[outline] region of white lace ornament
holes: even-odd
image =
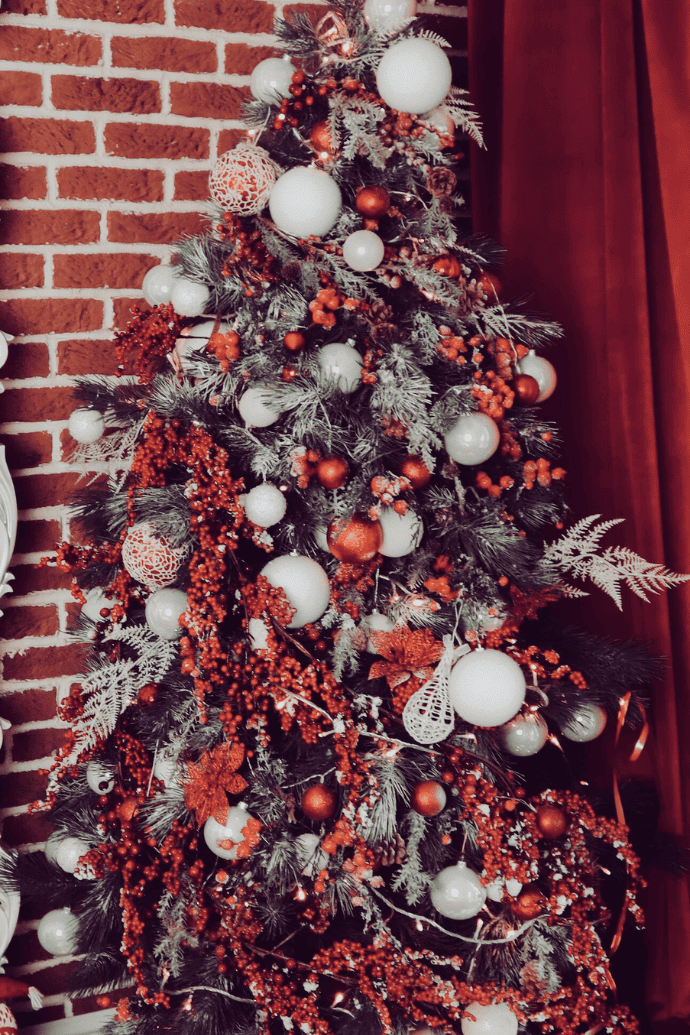
[[[447,635],[443,638],[444,652],[432,676],[408,701],[403,711],[403,723],[408,734],[419,743],[426,744],[436,743],[446,739],[453,730],[455,722],[455,713],[451,705],[449,695],[449,678],[451,670],[458,658],[470,650],[469,644],[454,648],[451,636]]]
[[[277,179],[277,167],[266,150],[246,141],[242,141],[236,147],[220,156],[210,176],[209,186],[212,197],[223,209],[244,216],[258,214],[268,203],[270,192]]]

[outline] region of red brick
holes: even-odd
[[[252,0],[206,0],[201,4],[196,0],[175,0],[175,23],[181,26],[193,26],[237,32],[273,32],[275,8],[271,5]]]
[[[4,842],[12,846],[33,843],[40,843],[46,841],[53,829],[48,819],[39,814],[29,815],[25,814],[6,818],[3,822],[2,837]]]
[[[30,771],[21,773],[9,774],[3,777],[2,798],[2,805],[6,808],[15,807],[28,804],[42,797],[47,783],[45,775],[41,775],[38,771]]]
[[[57,608],[53,605],[43,607],[37,606],[27,606],[5,607],[0,626],[3,639],[8,640],[14,640],[29,636],[50,636],[58,632],[59,626]],[[25,722],[37,717],[32,715],[27,712],[22,718],[16,721]],[[2,699],[2,715],[6,717],[5,701]]]
[[[3,7],[3,13],[32,14],[44,15],[47,13],[46,0],[5,0]]]
[[[59,169],[57,175],[59,197],[66,198],[90,200],[123,200],[135,202],[155,202],[163,200],[164,172],[144,169],[117,169],[98,167],[82,167],[76,166]]]
[[[154,23],[162,23],[164,19],[164,0],[58,0],[58,15],[67,18],[82,18],[129,24]]]
[[[61,523],[55,520],[38,519],[34,520],[20,520],[18,523],[16,553],[28,553],[52,551],[56,543],[61,537]]]
[[[126,297],[113,299],[114,319],[114,330],[124,330],[131,321],[134,315],[132,311],[135,306],[142,312],[148,312],[152,307],[148,305],[144,298],[136,298]]]
[[[71,579],[69,574],[53,566],[40,567],[36,565],[12,565],[12,572],[15,577],[13,584],[14,593],[18,597],[34,592],[45,591],[53,591],[59,589],[71,589]]]
[[[198,213],[154,213],[134,214],[111,212],[108,216],[108,240],[120,243],[135,243],[142,242],[158,244],[172,244],[181,236],[198,234],[206,223]]]
[[[229,85],[205,82],[171,83],[171,111],[175,114],[195,118],[202,117],[224,119],[238,118],[241,113],[242,104],[252,96],[247,88],[240,88]]]
[[[257,64],[264,59],[275,56],[277,52],[274,47],[251,47],[244,44],[232,43],[225,46],[225,72],[231,74],[239,74],[250,75]]]
[[[123,67],[193,73],[211,73],[217,71],[216,47],[213,43],[190,40],[173,37],[130,38],[126,37],[116,37],[111,40],[112,62],[115,67]]]
[[[0,122],[0,145],[6,153],[33,152],[43,154],[92,154],[95,149],[95,135],[94,128],[89,122],[17,117],[10,117]]]
[[[42,287],[44,282],[43,268],[44,264],[43,256],[34,254],[13,254],[9,253],[3,255],[0,265],[0,288],[4,289],[33,288]],[[5,371],[2,376],[7,376]]]
[[[159,87],[155,82],[128,78],[114,78],[106,79],[94,77],[56,75],[52,77],[51,103],[58,109],[89,111],[130,112],[134,114],[146,114],[157,113],[161,111]]]
[[[56,29],[33,28],[16,25],[3,25],[0,35],[0,59],[9,61],[24,60],[28,54],[32,62],[44,62],[86,67],[97,65],[102,57],[101,41],[96,37],[77,32],[69,32]]]
[[[98,241],[100,233],[100,214],[94,211],[74,209],[49,209],[47,210],[6,210],[0,225],[0,243],[5,244],[43,245],[48,244],[86,244]]]
[[[23,421],[62,420],[67,419],[75,407],[74,396],[70,387],[59,387],[55,388],[19,388],[7,390],[0,398],[1,413],[4,421]]]
[[[105,147],[108,154],[119,157],[136,158],[161,158],[178,159],[182,158],[205,159],[209,157],[209,130],[168,125],[139,125],[135,123],[111,123],[106,126],[105,135]]]
[[[308,16],[315,25],[323,16],[325,12],[324,6],[310,3],[296,3],[286,5],[282,10],[281,17],[289,22],[294,14],[303,14]]]
[[[181,200],[206,201],[209,196],[209,175],[208,171],[183,171],[176,174],[175,179],[174,200]]]
[[[63,1006],[54,1005],[52,1006],[44,1006],[39,1011],[26,1011],[22,1012],[16,1007],[16,1018],[19,1031],[24,1031],[27,1027],[32,1027],[37,1024],[49,1024],[55,1021],[64,1019],[65,1015]],[[38,972],[37,978],[38,982],[42,984],[41,976],[43,972]],[[33,962],[33,958],[28,958],[22,962]],[[46,970],[52,970],[53,968],[47,966]],[[36,974],[32,979],[36,980]]]
[[[81,333],[102,329],[105,311],[101,301],[85,299],[52,299],[42,300],[16,299],[8,302],[0,302],[0,324],[8,333],[26,335],[52,333]]]
[[[42,101],[42,78],[39,74],[17,71],[5,71],[0,73],[0,91],[5,105],[41,106]]]
[[[113,342],[108,339],[94,339],[92,340],[65,340],[58,343],[58,373],[73,376],[88,374],[112,374],[116,373],[118,363]]]
[[[36,980],[45,996],[51,995],[64,994],[65,988],[69,986],[69,981],[75,965],[69,962],[55,966],[47,967],[36,976]],[[33,959],[47,958],[51,961],[55,958],[41,951]],[[29,1021],[31,1025],[38,1023],[35,1019],[38,1015],[32,1012],[29,1016]]]
[[[28,433],[5,435],[0,435],[0,442],[5,444],[8,467],[13,470],[38,466],[43,463],[49,462],[52,455],[52,437],[46,432],[32,432]]]
[[[15,343],[9,345],[9,357],[2,370],[2,376],[9,379],[31,377],[46,377],[49,372],[49,357],[46,343]]]
[[[29,731],[22,733],[14,733],[12,740],[12,761],[17,762],[22,762],[42,759],[52,756],[53,752],[66,744],[66,730],[58,728],[43,729]]]
[[[54,255],[54,288],[80,288],[87,284],[92,288],[105,288],[116,289],[139,288],[147,271],[160,262],[157,258],[146,255],[123,253],[111,253],[98,255]]]
[[[33,647],[11,657],[6,654],[3,658],[3,676],[4,680],[21,679],[30,680],[56,678],[62,676],[73,676],[85,671],[85,649],[84,645],[74,643],[65,646]]]
[[[2,696],[2,716],[15,725],[31,721],[43,721],[51,719],[55,716],[57,704],[57,693],[55,688],[48,690],[33,688]],[[6,609],[3,619],[4,624],[13,611],[38,611],[47,609],[22,607]]]
[[[0,168],[0,195],[4,200],[33,199],[42,199],[46,197],[47,189],[47,180],[45,167],[24,167],[2,164]]]
[[[218,142],[218,154],[220,155],[233,148],[242,140],[246,139],[246,133],[238,129],[230,129],[221,131]]]

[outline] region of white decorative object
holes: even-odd
[[[186,542],[176,545],[169,537],[159,534],[150,522],[139,522],[129,528],[122,546],[122,562],[131,577],[153,590],[164,588],[174,582],[182,566],[189,556],[192,548],[191,543]]]
[[[295,844],[299,864],[303,875],[310,877],[314,877],[328,865],[329,857],[325,851],[319,847],[320,839],[318,835],[311,833],[303,833],[296,838]]]
[[[511,878],[504,880],[501,876],[488,885],[486,885],[487,898],[495,902],[500,902],[506,893],[511,897],[517,897],[523,887],[522,883]]]
[[[348,236],[345,240],[343,246],[343,259],[352,270],[366,272],[375,269],[381,262],[384,256],[384,243],[377,233],[367,230],[358,230]]]
[[[419,743],[425,744],[436,743],[446,739],[454,729],[455,718],[449,695],[449,679],[453,662],[457,654],[450,636],[446,635],[443,640],[444,644],[444,651],[431,679],[410,697],[404,708],[402,717],[405,728],[409,735]],[[470,648],[463,646],[462,651]]]
[[[328,531],[328,527],[323,525],[318,525],[313,528],[313,535],[317,546],[325,552],[331,553],[329,548],[327,535]]]
[[[269,645],[268,636],[269,628],[262,619],[254,617],[249,619],[248,628],[248,633],[252,650],[263,650],[268,649]]]
[[[539,394],[535,403],[540,403],[552,396],[557,384],[557,375],[554,366],[544,357],[536,355],[535,350],[531,350],[519,361],[518,366],[521,373],[534,377],[539,386]]]
[[[173,289],[178,280],[174,269],[166,265],[158,265],[149,270],[144,277],[142,284],[142,290],[147,303],[153,306],[164,305],[171,302]]]
[[[178,766],[179,754],[173,747],[168,745],[157,752],[155,758],[152,769],[153,776],[169,787],[176,783],[175,776]]]
[[[449,687],[450,701],[457,714],[468,723],[485,727],[492,727],[503,725],[519,711],[524,701],[526,690],[525,679],[521,668],[509,655],[497,650],[475,650],[460,659],[450,672]]]
[[[596,739],[603,731],[607,722],[606,712],[598,705],[588,702],[581,702],[568,722],[561,727],[561,731],[564,737],[574,742],[585,743]]]
[[[114,769],[111,765],[105,763],[97,759],[92,759],[87,763],[86,776],[86,780],[88,785],[91,790],[100,795],[108,795],[113,789],[115,784]]]
[[[212,198],[224,209],[239,215],[254,215],[262,211],[268,203],[271,191],[276,181],[278,168],[266,150],[247,141],[242,141],[236,147],[220,156],[209,177],[209,187]]]
[[[363,12],[366,21],[372,31],[377,32],[391,32],[403,26],[406,22],[415,17],[417,8],[416,0],[365,0]]]
[[[250,80],[250,89],[254,98],[269,104],[290,96],[289,88],[295,68],[289,59],[279,58],[266,58],[254,67]]]
[[[444,916],[456,920],[461,920],[473,917],[480,911],[486,900],[486,890],[478,874],[469,868],[463,860],[454,865],[441,870],[432,880],[430,886],[431,901],[435,909]]]
[[[97,441],[103,436],[105,429],[105,421],[102,413],[96,409],[84,407],[75,409],[70,415],[68,422],[68,430],[73,439],[82,444],[90,444]]]
[[[407,555],[415,550],[419,545],[423,536],[423,525],[419,516],[410,508],[402,515],[397,513],[393,507],[383,507],[379,516],[379,521],[383,531],[383,542],[378,551],[384,556],[393,558]]]
[[[518,1018],[506,1003],[495,1003],[484,1005],[474,1002],[466,1007],[466,1013],[471,1015],[462,1018],[461,1025],[462,1035],[517,1035],[518,1029]]]
[[[183,369],[189,369],[190,361],[196,354],[204,352],[217,325],[216,333],[220,335],[227,334],[231,329],[230,323],[224,322],[217,323],[213,320],[208,320],[182,329],[175,345],[175,351],[179,357]]]
[[[500,732],[503,745],[506,751],[516,757],[529,757],[539,752],[546,742],[548,735],[548,728],[542,717],[537,712],[529,712],[523,715],[517,715],[501,728]]]
[[[455,124],[451,115],[446,105],[441,104],[421,116],[422,120],[429,126],[432,131],[425,135],[424,142],[427,146],[438,145],[441,137],[453,139],[455,134]]]
[[[375,636],[372,640],[372,634],[377,632],[388,633],[394,629],[394,624],[392,620],[385,615],[374,610],[362,623],[367,634],[367,650],[371,653],[377,654],[378,650],[376,645]]]
[[[243,507],[247,518],[252,522],[262,528],[267,528],[277,523],[284,517],[287,507],[285,495],[279,488],[271,483],[267,482],[253,488],[244,496]]]
[[[64,833],[55,830],[48,838],[44,847],[44,853],[48,861],[57,865],[57,851],[64,838]]]
[[[282,588],[295,613],[287,628],[295,629],[318,620],[328,607],[331,589],[327,573],[322,566],[309,557],[298,555],[283,555],[268,562],[261,572],[273,586]]]
[[[4,733],[11,728],[11,722],[1,717],[0,718],[0,747],[2,746],[4,739]]]
[[[65,872],[73,874],[77,868],[82,857],[86,855],[89,850],[89,845],[80,839],[75,837],[68,837],[61,840],[58,845],[55,852],[55,861]]]
[[[452,80],[452,71],[450,63],[444,52],[437,44],[422,38],[409,38],[391,45],[385,53],[377,69],[376,78],[378,92],[387,105],[399,111],[418,114],[426,112],[440,104],[448,94]]]
[[[261,428],[269,426],[277,421],[281,415],[281,411],[277,406],[274,395],[268,387],[249,387],[238,400],[238,411],[249,429],[255,427]]]
[[[52,910],[43,916],[38,925],[37,936],[40,944],[50,955],[61,956],[71,955],[75,948],[75,939],[78,923],[77,917],[71,912],[69,908]]]
[[[203,831],[206,843],[213,853],[223,859],[232,860],[237,858],[238,849],[245,838],[244,831],[251,816],[242,805],[229,807],[227,819],[225,824],[219,823],[214,817],[210,817],[205,823]],[[222,842],[233,842],[231,846]]]
[[[112,599],[108,599],[101,588],[96,588],[85,592],[85,602],[82,606],[81,613],[94,623],[102,621],[106,618],[101,612],[106,611],[110,613],[116,601]]]
[[[6,460],[4,445],[0,445],[0,598],[13,590],[10,583],[15,577],[7,571],[14,550],[16,538],[18,517],[16,496]],[[4,364],[8,357],[8,343],[14,340],[14,336],[5,332],[0,332],[0,367]],[[4,386],[0,385],[0,393],[4,390]]]
[[[173,308],[178,315],[186,317],[194,317],[203,314],[208,304],[210,297],[210,289],[204,284],[182,276],[177,278],[172,292],[171,301]]]
[[[145,618],[150,629],[157,635],[165,639],[174,640],[181,637],[183,629],[179,622],[180,617],[186,612],[188,600],[187,594],[178,589],[164,588],[151,594],[147,600],[145,608]]]
[[[318,352],[316,357],[320,368],[322,377],[326,382],[336,384],[340,391],[346,394],[351,394],[361,385],[362,358],[355,348],[348,343],[332,343],[322,347]]]
[[[269,207],[271,216],[277,227],[285,233],[298,238],[306,238],[312,235],[322,237],[334,226],[339,217],[342,205],[342,196],[337,183],[324,171],[309,167],[295,167],[278,178],[270,194]]]
[[[486,414],[479,412],[475,412],[467,415],[460,416],[454,425],[444,437],[445,448],[451,458],[462,465],[474,465],[483,462],[493,455],[498,447],[500,440],[500,433],[496,422]]]

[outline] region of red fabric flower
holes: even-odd
[[[243,765],[245,750],[242,744],[235,743],[221,745],[204,754],[197,763],[189,764],[187,777],[184,784],[185,803],[190,810],[195,812],[199,827],[212,815],[219,823],[226,824],[228,813],[227,793],[239,794],[248,786],[247,781],[236,772]]]
[[[385,677],[391,690],[414,676],[424,681],[431,678],[435,666],[443,654],[443,643],[435,638],[429,629],[410,630],[406,625],[389,632],[373,631],[370,636],[372,644],[384,660],[374,662],[370,669],[369,679]]]

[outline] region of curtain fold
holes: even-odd
[[[566,340],[554,358],[560,380],[550,411],[564,432],[570,499],[579,516],[595,513],[626,519],[610,536],[648,559],[690,573],[690,41],[690,7],[685,0],[475,0],[469,7],[471,91],[485,121],[488,151],[473,155],[473,207],[476,229],[493,235],[507,248],[504,297],[533,296],[533,306],[562,322]],[[660,826],[690,847],[690,688],[690,588],[687,584],[646,604],[627,594],[623,615],[599,593],[579,608],[578,620],[598,632],[653,641],[666,658],[666,676],[654,693],[654,744],[640,772],[648,772],[653,761],[661,806]],[[673,1030],[690,1031],[690,885],[687,879],[652,871],[648,905],[648,1004],[659,1031],[672,1022]]]

